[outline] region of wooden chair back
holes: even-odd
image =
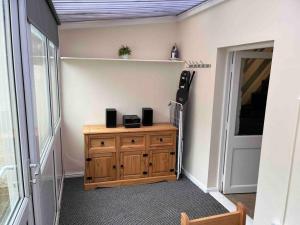
[[[189,220],[189,219],[186,213],[181,213],[181,225],[245,225],[246,223],[246,209],[241,203],[237,203],[237,211],[229,213],[222,214],[214,216],[192,220]]]

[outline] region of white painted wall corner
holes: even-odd
[[[203,191],[203,192],[208,193],[214,191],[218,191],[218,188],[216,187],[206,187],[206,185],[205,185],[196,178],[193,175],[183,168],[182,167],[183,173],[192,183],[193,183]]]

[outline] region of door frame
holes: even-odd
[[[227,133],[227,122],[229,114],[230,93],[231,87],[231,75],[233,68],[232,64],[234,59],[234,53],[238,51],[243,51],[256,49],[261,48],[268,48],[272,47],[274,50],[274,41],[265,41],[267,42],[256,43],[230,47],[226,48],[226,58],[224,77],[225,77],[223,87],[222,109],[221,116],[221,129],[219,141],[219,151],[217,183],[217,190],[222,193],[223,189],[223,183],[225,168],[226,147]]]
[[[26,1],[21,0],[18,7],[19,12],[20,36],[22,61],[23,77],[23,83],[25,107],[27,115],[26,114],[28,142],[29,159],[28,163],[32,165],[30,172],[32,176],[36,178],[36,183],[31,185],[32,197],[32,203],[33,207],[35,224],[43,224],[42,202],[40,194],[42,189],[41,180],[48,160],[53,160],[53,189],[54,213],[53,224],[58,223],[60,204],[62,189],[62,184],[59,191],[60,196],[58,200],[57,196],[56,182],[56,177],[54,151],[56,140],[61,139],[61,116],[60,89],[59,74],[57,74],[58,89],[59,119],[55,125],[53,122],[52,111],[51,86],[50,75],[48,69],[48,60],[47,63],[47,78],[49,93],[51,135],[47,141],[46,149],[41,158],[39,151],[38,139],[36,135],[36,118],[35,93],[33,89],[33,83],[32,72],[33,68],[31,60],[31,25],[27,18],[27,6]],[[57,60],[57,72],[59,72],[59,57],[58,48],[56,48]],[[46,38],[47,50],[46,54],[48,59],[48,38]],[[61,182],[63,182],[63,174],[62,178]],[[35,170],[38,173],[35,175]]]
[[[30,182],[31,178],[30,173],[29,160],[28,136],[27,127],[27,119],[25,105],[24,87],[23,84],[24,72],[22,66],[22,52],[21,41],[20,20],[19,22],[20,14],[19,16],[20,2],[17,0],[9,0],[10,33],[11,41],[11,45],[12,57],[11,61],[13,66],[14,92],[15,92],[16,107],[18,119],[17,123],[18,125],[18,135],[20,150],[20,163],[21,161],[20,171],[22,175],[22,184],[23,188],[21,193],[24,197],[18,204],[14,212],[13,213],[9,224],[17,225],[34,224],[34,217],[31,187]]]

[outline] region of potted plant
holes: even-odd
[[[127,46],[122,45],[120,49],[119,50],[119,57],[121,57],[123,59],[128,59],[129,57],[130,54],[131,56],[131,49]]]

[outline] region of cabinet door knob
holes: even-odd
[[[160,142],[163,142],[163,138],[160,138]]]
[[[116,165],[113,165],[113,169],[116,169]]]
[[[121,168],[124,168],[124,165],[120,165]]]
[[[102,141],[101,143],[102,147],[104,145],[104,141]]]
[[[133,143],[135,143],[135,140],[133,139],[130,141]]]
[[[149,166],[152,166],[152,162],[151,163],[150,161]]]

